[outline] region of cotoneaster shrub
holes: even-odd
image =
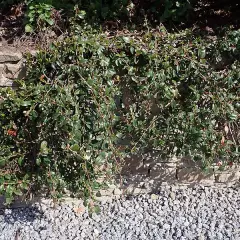
[[[14,91],[10,89],[1,89],[1,97],[3,101],[0,106],[1,125],[0,130],[0,163],[1,167],[0,182],[0,192],[5,194],[9,203],[14,194],[20,195],[26,190],[30,192],[45,188],[52,197],[59,197],[67,189],[83,197],[93,197],[93,191],[99,189],[99,179],[102,178],[104,185],[115,170],[120,156],[115,145],[116,136],[114,131],[114,127],[118,120],[115,112],[115,103],[114,98],[117,94],[113,79],[114,71],[108,69],[108,62],[103,53],[104,47],[97,43],[94,38],[84,40],[69,38],[51,47],[50,51],[41,51],[36,57],[29,60],[28,75],[25,81],[20,81],[18,90]]]
[[[139,41],[137,37],[123,38],[123,42],[118,47],[125,50],[120,53],[121,58],[116,54],[112,55],[119,71],[119,78],[124,94],[123,98],[125,107],[122,111],[124,122],[123,128],[132,143],[132,152],[139,152],[154,148],[159,150],[164,157],[174,156],[190,156],[195,160],[201,162],[202,167],[206,169],[214,162],[220,159],[226,164],[239,160],[239,136],[240,110],[239,100],[240,94],[239,90],[240,76],[239,64],[240,42],[239,31],[234,31],[225,35],[223,39],[219,38],[215,42],[196,37],[190,32],[183,32],[176,35],[147,33]],[[221,70],[216,65],[222,65]]]
[[[7,196],[8,203],[12,200],[13,196],[43,188],[47,189],[52,196],[58,197],[67,189],[86,197],[91,197],[100,186],[99,179],[103,178],[105,183],[112,178],[122,156],[126,153],[142,152],[157,148],[165,158],[172,156],[190,156],[206,169],[216,160],[222,159],[224,165],[239,160],[239,126],[240,122],[239,87],[240,72],[239,71],[240,35],[239,31],[226,32],[220,39],[208,40],[197,37],[190,31],[179,32],[178,34],[168,34],[163,28],[158,31],[147,31],[141,35],[134,33],[124,34],[109,38],[105,34],[93,31],[89,26],[73,28],[72,35],[60,42],[54,43],[48,51],[42,51],[35,57],[29,58],[28,75],[24,81],[19,81],[19,90],[1,89],[0,120],[0,162],[1,166],[0,183],[0,191]],[[122,141],[129,142],[121,147]]]

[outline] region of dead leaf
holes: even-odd
[[[85,212],[85,208],[83,207],[77,207],[79,208],[74,208],[74,212],[78,214],[81,214]]]
[[[225,137],[223,136],[222,135],[221,144],[223,146],[225,142]]]

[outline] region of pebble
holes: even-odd
[[[153,200],[157,200],[159,196],[155,194],[151,194],[151,199]]]
[[[174,192],[171,192],[170,194],[170,198],[173,200],[175,200],[176,196]]]
[[[238,203],[240,200],[240,190],[231,188],[221,189],[222,190],[196,187],[191,188],[187,188],[179,190],[175,188],[173,193],[160,188],[159,194],[145,194],[128,198],[121,196],[119,200],[103,201],[99,203],[101,211],[98,215],[94,214],[91,219],[86,210],[83,214],[76,214],[74,211],[74,206],[70,207],[66,204],[62,203],[55,209],[47,205],[43,207],[38,204],[33,208],[15,209],[6,209],[0,213],[0,240],[5,240],[14,239],[15,235],[19,228],[21,228],[20,239],[38,240],[45,239],[59,240],[63,239],[90,240],[100,239],[105,240],[134,240],[140,239],[155,240],[174,239],[178,240],[183,239],[197,239],[201,240],[210,239],[238,239],[240,226],[240,212]]]

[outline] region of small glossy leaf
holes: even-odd
[[[26,33],[30,33],[33,32],[33,27],[31,25],[27,24],[25,27],[25,31]]]
[[[80,148],[78,144],[73,144],[75,145],[71,146],[71,150],[77,152],[81,149]]]

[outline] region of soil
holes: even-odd
[[[211,28],[214,30],[221,27],[228,27],[232,26],[237,29],[240,25],[240,17],[239,19],[240,11],[240,1],[238,0],[201,0],[203,1],[198,1],[197,5],[195,6],[194,15],[192,18],[190,22],[191,25],[196,25],[200,27],[206,27],[206,26]]]
[[[174,25],[173,29],[177,30],[185,28],[191,28],[196,29],[202,31],[202,34],[210,34],[217,35],[218,30],[227,27],[235,28],[235,29],[240,27],[240,0],[206,0],[196,1],[193,11],[190,15],[187,24]],[[22,2],[21,4],[15,5],[8,9],[0,10],[0,45],[12,45],[17,46],[21,48],[29,49],[36,48],[36,46],[45,44],[55,40],[59,35],[53,32],[33,34],[26,34],[24,30],[24,16],[26,11],[26,7]],[[114,32],[120,30],[121,26],[114,30]],[[141,4],[141,1],[138,2]],[[102,25],[106,24],[106,22]],[[118,24],[115,25],[119,26]]]
[[[52,31],[48,31],[36,33],[28,34],[25,33],[25,20],[26,6],[22,3],[15,5],[10,8],[6,9],[0,9],[0,46],[10,46],[17,47],[21,52],[25,52],[29,51],[31,52],[35,50],[39,47],[43,48],[49,45],[49,43],[57,39],[59,36]]]

